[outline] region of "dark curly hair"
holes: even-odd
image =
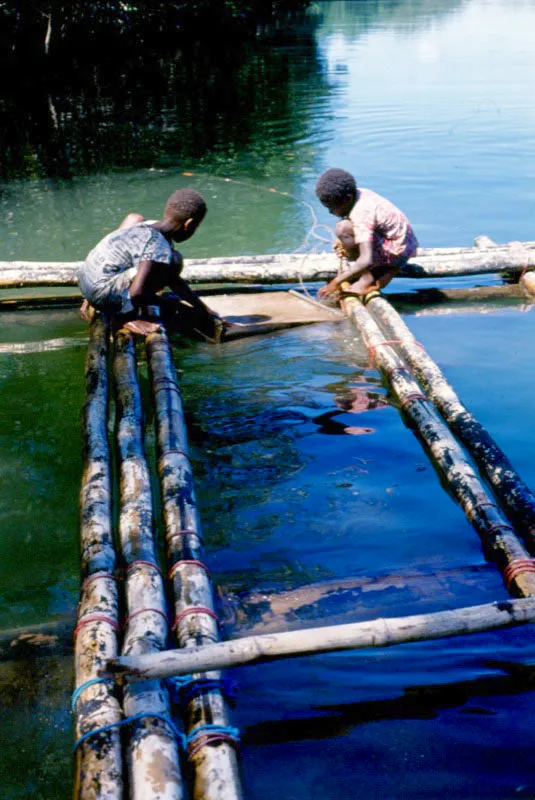
[[[353,176],[346,171],[338,168],[332,168],[323,173],[317,181],[315,189],[316,194],[321,203],[329,208],[333,208],[337,206],[349,196],[356,197],[357,191],[357,185]]]
[[[164,210],[164,217],[179,220],[186,220],[190,218],[197,219],[201,219],[205,216],[207,209],[206,203],[200,193],[191,188],[184,188],[176,191],[168,198]]]

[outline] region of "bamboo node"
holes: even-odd
[[[173,579],[180,566],[185,565],[189,565],[196,566],[201,568],[205,571],[208,576],[211,576],[208,568],[202,561],[195,559],[181,559],[174,564],[170,569],[168,575],[168,579],[171,580]]]
[[[183,456],[189,460],[189,454],[185,450],[177,448],[171,448],[165,450],[161,452],[160,457],[160,461],[165,457],[171,454],[178,454]]]
[[[406,408],[412,401],[417,400],[423,401],[430,402],[428,397],[422,393],[418,392],[411,392],[406,395],[400,400],[400,404],[401,408],[405,410]]]
[[[192,529],[183,529],[181,530],[175,531],[167,534],[166,537],[169,543],[173,538],[186,536],[189,535],[195,535],[200,541],[202,545],[204,542],[202,535],[198,532]]]
[[[192,607],[194,606],[184,609],[180,612],[175,615],[174,622],[172,628],[173,631],[175,631],[182,619],[189,615],[194,614],[205,614],[211,617],[219,624],[220,622],[218,615],[211,609],[207,607]]]

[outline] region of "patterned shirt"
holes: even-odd
[[[133,306],[129,296],[130,285],[142,261],[150,260],[170,265],[173,260],[173,247],[161,232],[152,228],[150,223],[143,222],[127,228],[116,230],[104,237],[88,255],[78,274],[78,280],[83,296],[95,307],[110,313],[125,313],[132,310]]]
[[[393,264],[400,260],[405,260],[416,254],[418,243],[407,217],[391,202],[372,191],[361,187],[357,192],[357,200],[350,213],[349,218],[353,224],[354,235],[356,244],[367,242],[372,244],[374,264]]]

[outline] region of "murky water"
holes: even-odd
[[[333,224],[312,196],[315,178],[325,167],[338,165],[353,171],[362,184],[384,193],[408,212],[423,246],[468,244],[481,233],[500,241],[533,239],[533,103],[535,2],[457,2],[319,3],[314,36],[249,53],[260,75],[253,91],[242,75],[237,103],[244,125],[223,122],[206,133],[206,150],[166,140],[115,171],[95,174],[81,168],[70,181],[21,179],[4,185],[0,200],[6,224],[0,232],[2,259],[77,259],[130,209],[157,216],[166,197],[177,186],[192,184],[206,195],[210,212],[198,235],[184,247],[185,257],[295,250],[313,224],[308,202],[321,223]],[[177,346],[210,568],[222,589],[245,594],[252,589],[285,589],[325,579],[385,576],[384,586],[361,598],[371,617],[466,605],[506,596],[497,571],[485,566],[478,537],[440,483],[413,433],[404,425],[350,324],[321,324],[214,348],[200,344]],[[535,660],[532,631],[521,629],[463,639],[311,658],[233,671],[242,688],[232,720],[244,730],[243,767],[247,796],[265,800],[283,792],[287,798],[513,798],[534,796],[532,715],[535,703],[523,665]],[[80,475],[80,414],[86,330],[75,311],[3,313],[0,319],[0,469],[3,477],[0,510],[2,580],[0,629],[44,622],[74,609],[78,594],[77,499]],[[527,482],[535,488],[535,430],[529,419],[533,391],[534,312],[520,304],[488,306],[489,313],[411,314],[406,319],[476,415],[489,428]],[[0,764],[5,798],[66,798],[71,795],[70,662],[69,657],[0,664],[3,737]],[[408,575],[417,576],[412,606],[392,585],[392,574],[402,589]],[[431,592],[428,576],[437,572],[457,576]],[[247,85],[254,119],[247,115]],[[477,582],[465,568],[479,569]],[[264,190],[290,192],[295,199]]]

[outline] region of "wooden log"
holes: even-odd
[[[85,369],[86,398],[82,412],[83,456],[84,464],[81,484],[80,505],[80,524],[82,573],[84,577],[98,571],[114,572],[115,564],[115,551],[112,531],[110,458],[107,434],[107,420],[108,388],[107,363],[109,328],[103,316],[96,315],[91,322]]]
[[[479,534],[487,557],[492,558],[501,570],[507,589],[520,596],[527,597],[535,593],[535,572],[531,570],[532,562],[524,546],[477,476],[471,463],[432,403],[422,392],[420,386],[408,369],[406,362],[397,355],[362,302],[354,297],[348,297],[343,302],[344,309],[357,328],[374,361],[388,381],[403,410],[415,428],[419,437],[452,494],[460,504],[469,520]],[[342,284],[345,290],[349,289],[348,284]]]
[[[188,454],[187,436],[179,387],[166,334],[162,331],[146,337],[146,345],[154,399],[158,448],[158,462],[170,577],[173,588],[175,620],[173,626],[179,647],[204,646],[220,639],[211,580],[203,561],[202,537],[195,495],[192,469]],[[188,752],[194,773],[193,784],[193,800],[240,800],[242,793],[235,747],[227,736],[211,737],[201,735],[206,726],[215,725],[222,729],[229,729],[229,713],[225,698],[218,685],[219,673],[200,674],[191,676],[198,682],[192,684],[185,705],[185,725],[188,736],[196,742]]]
[[[123,655],[134,656],[162,651],[166,645],[168,633],[167,613],[162,575],[157,563],[152,510],[152,501],[149,471],[144,452],[142,402],[137,378],[134,336],[123,330],[115,336],[114,372],[117,403],[117,447],[120,463],[120,507],[119,530],[123,560],[127,566],[125,583],[127,614],[126,628],[122,651]],[[128,768],[128,783],[132,800],[182,800],[184,793],[175,728],[172,720],[169,693],[164,683],[159,680],[148,682],[146,686],[126,685],[124,695],[124,710],[126,718],[138,718],[130,724],[126,760]]]
[[[122,763],[119,724],[122,717],[121,707],[115,694],[113,682],[102,680],[101,674],[107,660],[118,655],[117,634],[119,628],[117,586],[113,576],[103,572],[90,575],[84,582],[75,634],[75,662],[76,692],[73,696],[76,740],[74,797],[80,800],[92,800],[99,797],[108,800],[122,800],[123,794]],[[88,733],[88,738],[81,740]]]
[[[122,767],[119,730],[116,726],[95,735],[91,732],[109,725],[115,726],[121,718],[121,710],[112,684],[98,677],[106,660],[117,655],[118,607],[117,589],[114,577],[115,553],[112,536],[110,470],[107,436],[107,360],[108,326],[97,314],[91,324],[85,371],[86,399],[83,412],[84,464],[80,500],[81,515],[80,522],[82,572],[85,577],[78,612],[78,621],[74,631],[75,647],[75,682],[74,709],[76,740],[74,797],[83,800],[98,797],[114,800],[122,798]],[[88,733],[88,738],[80,741]]]
[[[393,618],[382,618],[365,622],[275,634],[268,634],[235,640],[134,658],[119,658],[109,661],[107,669],[114,674],[127,674],[130,680],[148,680],[199,671],[218,669],[270,662],[275,660],[348,650],[383,647],[420,641],[432,640],[522,625],[535,621],[535,598],[498,602],[423,615]]]
[[[482,473],[490,483],[496,496],[508,518],[521,532],[530,548],[535,550],[535,496],[516,472],[505,454],[482,424],[464,407],[458,396],[437,365],[415,338],[401,318],[384,297],[372,295],[366,305],[388,339],[396,342],[396,346],[413,370],[417,378],[453,432],[472,455]]]
[[[225,282],[286,283],[327,281],[337,273],[339,259],[332,253],[251,255],[205,259],[187,259],[182,276],[190,283],[221,283]],[[528,266],[535,266],[535,242],[519,242],[508,245],[497,245],[493,247],[441,248],[419,248],[417,256],[408,261],[400,274],[405,277],[422,278],[485,274],[504,272],[520,273]],[[51,285],[77,285],[76,274],[83,262],[33,262],[13,261],[0,263],[0,288]]]

